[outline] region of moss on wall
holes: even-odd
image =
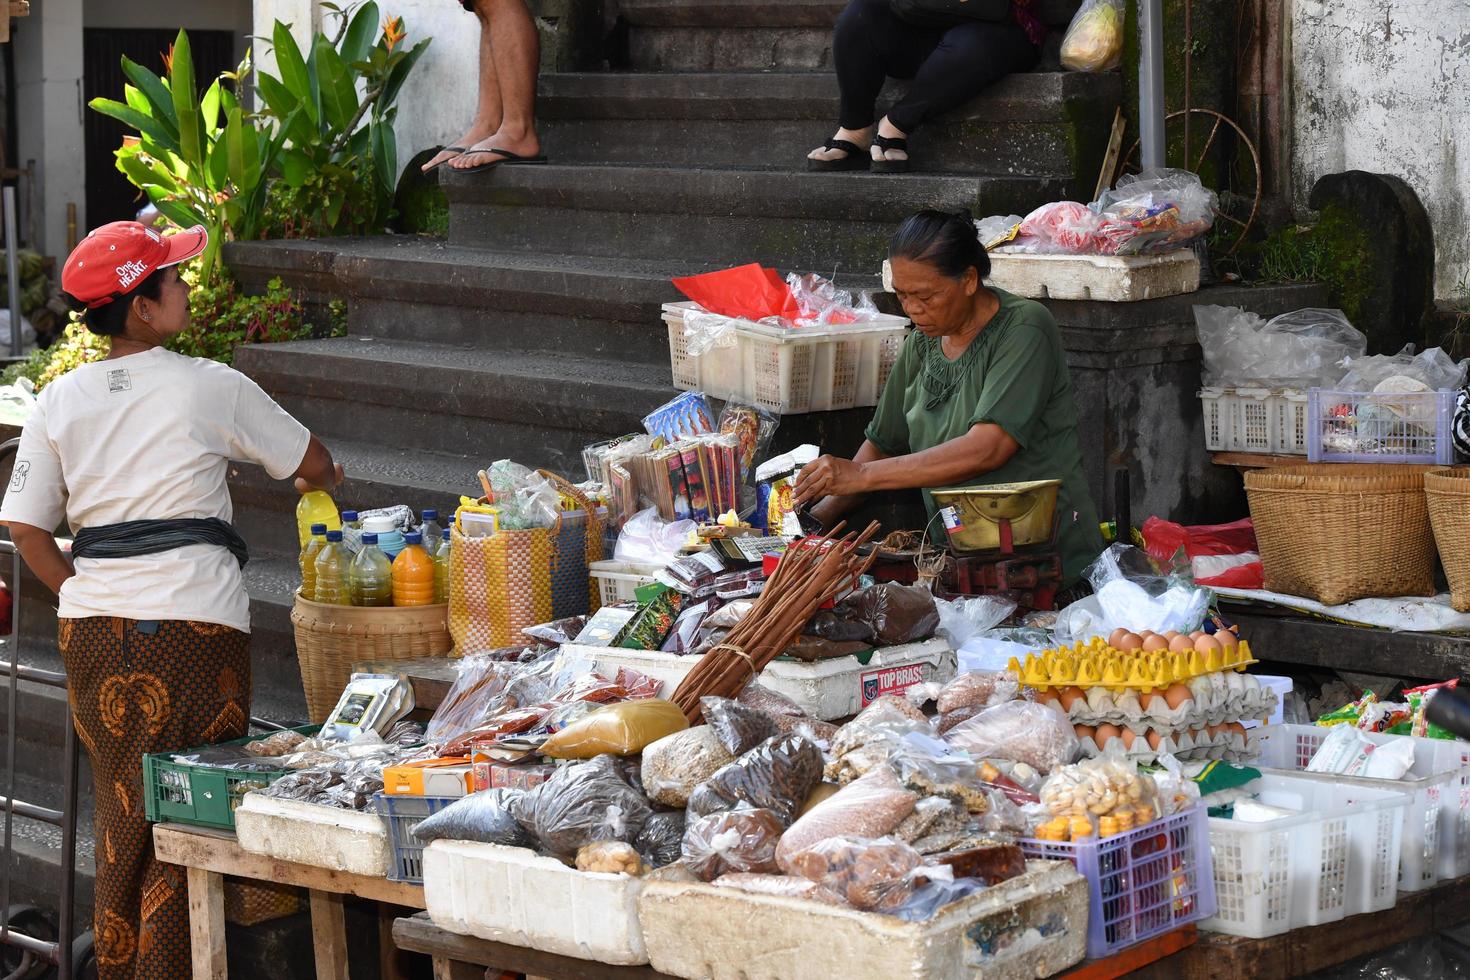
[[[1360,323],[1363,303],[1373,276],[1371,233],[1347,208],[1332,204],[1320,212],[1312,224],[1287,226],[1275,232],[1259,243],[1246,246],[1242,251],[1239,270],[1248,277],[1268,282],[1321,282],[1328,286],[1332,303],[1339,308],[1355,323]]]

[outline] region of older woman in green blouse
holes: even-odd
[[[893,237],[889,252],[894,291],[914,327],[888,379],[862,446],[851,460],[825,455],[801,471],[797,486],[798,503],[811,505],[811,514],[829,526],[872,491],[921,488],[931,517],[936,508],[929,490],[969,485],[1059,479],[1060,547],[1067,584],[1073,584],[1103,547],[1097,514],[1083,475],[1073,391],[1057,326],[1046,306],[982,284],[991,264],[969,215],[927,210],[910,217]]]

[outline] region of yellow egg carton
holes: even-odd
[[[1206,653],[1190,650],[1185,652],[1121,650],[1111,647],[1101,638],[1095,637],[1091,641],[1043,652],[1040,656],[1028,654],[1023,663],[1012,657],[1007,668],[1016,673],[1023,685],[1036,689],[1072,687],[1102,687],[1115,690],[1130,689],[1150,690],[1188,681],[1197,676],[1228,670],[1242,671],[1255,662],[1247,641]]]

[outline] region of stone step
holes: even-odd
[[[481,174],[451,174],[444,179],[450,206],[450,239],[455,245],[654,260],[694,254],[712,264],[768,263],[781,269],[869,275],[880,266],[889,239],[900,222],[922,207],[969,208],[977,217],[994,213],[1024,213],[1045,201],[1073,197],[1078,184],[1060,177],[842,174],[645,167],[548,165],[503,167]]]
[[[757,27],[831,27],[846,4],[843,0],[620,0],[619,15],[632,27],[719,27],[724,28]],[[1043,21],[1052,26],[1066,26],[1079,7],[1082,0],[1040,0],[1032,5]]]
[[[770,167],[804,170],[806,154],[831,134],[838,114],[838,90],[835,75],[814,73],[689,72],[685,73],[569,73],[542,77],[537,108],[547,154],[558,163],[634,163],[664,166]],[[1119,74],[1093,76],[1064,72],[1012,74],[963,107],[922,127],[911,139],[913,165],[920,172],[1068,176],[1096,174],[1121,89]],[[882,112],[906,91],[905,83],[891,83],[879,106]]]
[[[236,366],[254,379],[295,416],[326,440],[371,441],[378,445],[409,446],[424,451],[464,455],[484,465],[502,457],[568,474],[581,471],[581,449],[591,441],[641,429],[641,417],[673,395],[667,365],[641,364],[486,347],[454,347],[375,338],[348,338],[243,347],[236,354]]]

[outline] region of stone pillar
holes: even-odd
[[[67,251],[67,204],[76,204],[79,237],[85,230],[85,170],[83,144],[82,64],[83,60],[82,8],[75,0],[32,0],[30,16],[15,20],[10,48],[15,58],[17,167],[36,160],[33,195],[36,241],[29,243],[40,252],[64,258]]]

